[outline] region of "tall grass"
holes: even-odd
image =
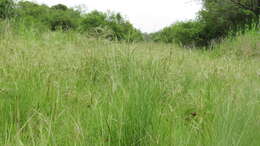
[[[75,145],[117,145],[121,146],[166,145],[186,146],[191,145],[197,146],[201,145],[224,146],[255,146],[260,144],[260,65],[258,56],[250,57],[244,57],[243,53],[234,55],[233,51],[246,48],[242,46],[252,46],[259,51],[258,35],[252,32],[237,38],[237,40],[227,41],[220,45],[218,51],[185,50],[169,44],[137,43],[133,44],[115,43],[107,41],[87,39],[76,33],[70,32],[66,33],[56,32],[37,33],[26,31],[26,35],[15,33],[5,25],[5,33],[1,33],[0,44],[0,145],[8,146],[15,145],[33,145],[37,146],[54,145],[70,146]],[[234,47],[236,44],[239,48]]]

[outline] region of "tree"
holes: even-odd
[[[85,15],[81,23],[81,32],[86,32],[92,35],[93,36],[103,36],[111,40],[124,40],[131,41],[142,40],[142,35],[140,31],[134,28],[132,24],[128,21],[124,19],[120,13],[105,13],[97,11],[92,11],[92,12]]]
[[[52,9],[61,10],[65,11],[68,10],[68,7],[62,4],[58,4],[56,5],[55,5],[51,7]]]
[[[104,38],[111,40],[124,40],[131,41],[142,40],[142,34],[139,30],[135,29],[133,25],[128,21],[119,13],[105,13],[97,11],[93,11],[89,13],[82,13],[82,11],[70,8],[62,4],[58,4],[51,7],[44,5],[40,5],[36,3],[27,1],[19,1],[15,3],[11,0],[0,0],[0,18],[5,19],[14,16],[14,11],[16,17],[14,17],[15,21],[15,26],[19,26],[25,30],[30,27],[41,30],[51,29],[52,31],[61,30],[65,31],[70,30],[76,30],[81,32],[86,33],[92,36]]]
[[[260,13],[260,4],[259,0],[230,0],[233,4],[243,9],[248,10],[252,12],[256,15],[259,15]]]
[[[152,36],[153,40],[157,41],[161,41],[167,43],[176,43],[183,46],[189,47],[198,46],[204,46],[208,42],[201,38],[201,36],[203,32],[203,26],[200,22],[194,21],[188,21],[186,22],[178,22],[168,27],[166,27],[162,30],[156,33],[152,34]]]
[[[84,15],[82,20],[81,23],[81,31],[90,31],[92,29],[100,27],[103,28],[107,23],[106,18],[107,18],[106,14],[98,11],[91,11],[93,12]]]
[[[242,9],[249,11],[253,13],[255,17],[254,20],[257,24],[256,26],[258,27],[259,22],[260,8],[260,1],[258,0],[230,0],[234,5]]]
[[[59,30],[59,29],[65,31],[72,29],[76,29],[76,24],[72,17],[70,17],[70,15],[66,13],[63,13],[59,11],[54,11],[50,18],[50,27],[52,31]]]
[[[257,29],[259,22],[259,0],[201,0],[203,3],[203,9],[199,13],[197,18],[195,21],[181,22],[175,24],[171,26],[167,27],[160,31],[151,35],[154,41],[162,41],[168,43],[176,42],[185,46],[210,46],[212,41],[216,42],[227,36],[235,36],[239,32],[243,32],[247,29],[251,29],[255,26]]]
[[[241,26],[248,25],[254,23],[259,23],[260,8],[260,4],[259,0],[202,0],[204,7],[204,11],[208,12],[208,15],[212,15],[213,13],[219,17],[227,16],[229,17],[224,18],[227,22],[229,19],[229,23],[231,20],[232,22],[237,21],[232,25],[236,26],[240,25]]]
[[[72,9],[66,7],[65,5],[59,4],[52,7],[51,8],[45,5],[39,5],[32,2],[24,1],[20,1],[17,5],[16,11],[18,16],[17,19],[22,21],[23,23],[30,24],[39,25],[37,26],[43,25],[54,31],[60,29],[65,31],[71,29],[75,29],[78,27],[81,17],[79,12]]]
[[[21,19],[35,22],[39,22],[47,24],[48,22],[50,11],[49,12],[49,7],[45,5],[39,5],[32,2],[26,1],[20,1],[16,6],[16,12],[18,17],[15,19]]]
[[[51,19],[49,21],[50,25],[52,31],[59,29],[64,30],[64,31],[72,29],[76,30],[78,27],[80,22],[81,16],[80,17],[80,12],[77,11],[66,7],[65,5],[59,4],[52,7],[51,6],[49,18]]]

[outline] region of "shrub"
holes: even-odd
[[[203,31],[203,26],[201,23],[197,22],[194,22],[191,21],[187,22],[180,22],[174,25],[173,24],[172,31],[174,38],[173,38],[175,42],[182,45],[191,47],[192,46],[199,46],[206,45],[204,40],[201,37],[201,35]]]
[[[99,28],[97,27],[103,28],[105,27],[107,23],[106,20],[106,16],[107,18],[106,14],[98,11],[91,11],[93,12],[84,15],[82,20],[81,22],[81,26],[80,30],[83,32],[93,30],[95,28]]]
[[[104,38],[111,40],[119,40],[134,41],[143,39],[142,34],[139,30],[135,29],[131,23],[122,17],[121,13],[105,13],[97,11],[93,11],[89,13],[85,14],[77,10],[68,7],[62,4],[58,4],[51,7],[44,5],[40,5],[33,2],[25,1],[20,1],[17,3],[15,3],[11,0],[0,0],[0,20],[1,18],[5,19],[15,15],[14,20],[14,26],[18,28],[17,30],[24,30],[32,27],[39,30],[47,28],[53,31],[60,30],[66,31],[69,30],[76,30],[90,35],[95,37]],[[17,27],[21,27],[20,29]]]
[[[50,8],[57,10],[67,11],[68,9],[68,7],[62,4],[58,4],[53,6]]]
[[[80,27],[81,32],[87,32],[87,33],[92,35],[93,36],[103,36],[111,40],[123,40],[132,41],[143,40],[142,35],[140,31],[134,28],[132,24],[128,21],[123,18],[120,13],[105,13],[97,11],[92,11],[91,13],[85,14],[85,15],[81,22],[81,29]]]
[[[211,42],[217,42],[228,36],[236,36],[239,32],[244,32],[249,29],[253,29],[259,27],[259,17],[260,13],[259,2],[256,0],[245,0],[241,1],[237,0],[201,0],[203,3],[203,9],[199,12],[196,20],[187,22],[180,22],[173,25],[169,27],[164,28],[163,30],[158,32],[151,35],[154,41],[162,41],[168,43],[176,42],[185,46],[192,46],[194,45],[198,47],[205,46],[207,47],[211,45]]]
[[[189,47],[196,46],[200,46],[205,45],[205,43],[203,39],[201,39],[201,35],[203,31],[203,26],[201,23],[193,21],[189,21],[187,22],[179,22],[168,27],[167,27],[160,31],[156,33],[152,34],[152,39],[156,41],[161,41],[167,43],[177,43],[177,44]]]
[[[70,11],[66,11],[57,9],[53,10],[52,9],[52,13],[50,18],[49,23],[51,30],[56,31],[54,30],[60,29],[65,31],[71,29],[76,29],[78,25],[79,20],[79,16],[74,16],[77,14],[74,14],[74,13]]]
[[[6,19],[12,17],[14,14],[14,4],[13,0],[0,0],[0,19]]]
[[[32,2],[25,1],[21,1],[17,4],[16,11],[17,15],[16,20],[23,21],[23,22],[26,21],[26,23],[36,23],[40,24],[41,23],[45,25],[48,25],[49,20],[49,16],[50,12],[48,6],[44,5],[39,5]]]

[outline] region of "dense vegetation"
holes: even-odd
[[[83,33],[92,37],[96,37],[101,38],[113,40],[139,41],[144,40],[141,32],[133,27],[133,26],[129,21],[125,20],[120,13],[106,13],[95,11],[88,13],[83,13],[78,10],[73,9],[61,4],[56,5],[51,7],[44,5],[40,5],[32,2],[24,1],[20,1],[17,3],[15,3],[11,0],[0,0],[0,19],[7,19],[12,20],[14,25],[20,29],[22,24],[26,29],[34,27],[35,29],[44,30],[50,30],[55,31],[59,30],[66,31],[77,31]]]
[[[184,46],[209,46],[213,41],[217,41],[224,38],[228,36],[234,36],[238,33],[244,32],[251,29],[259,29],[260,4],[259,0],[201,0],[203,4],[203,9],[199,13],[197,19],[193,21],[183,22],[176,23],[171,26],[167,27],[160,31],[156,33],[152,34],[153,40],[158,41],[169,43],[175,42]]]
[[[109,41],[89,39],[76,32],[46,32],[38,33],[30,30],[17,34],[8,23],[1,25],[0,44],[0,145],[7,146],[21,146],[25,145],[36,146],[69,146],[73,145],[84,146],[104,145],[111,146],[166,146],[170,145],[183,146],[256,146],[260,144],[260,129],[259,125],[260,117],[260,41],[259,34],[253,30],[232,40],[227,40],[220,44],[212,51],[189,50],[180,48],[172,44],[150,43],[117,43]]]
[[[11,19],[14,21],[14,25],[23,25],[26,27],[34,27],[42,31],[48,29],[55,31],[59,30],[68,31],[76,31],[92,37],[114,40],[122,40],[130,42],[137,41],[148,40],[157,42],[174,43],[187,47],[196,47],[211,46],[212,42],[218,42],[227,36],[231,37],[247,30],[255,29],[259,29],[259,19],[260,9],[258,0],[200,0],[203,5],[203,9],[199,12],[196,20],[184,22],[179,22],[165,28],[158,32],[150,34],[143,34],[138,30],[128,21],[124,19],[120,13],[106,13],[97,11],[93,11],[89,13],[84,13],[78,10],[70,8],[64,5],[60,4],[50,7],[26,1],[20,1],[14,4],[13,0],[0,0],[0,19]],[[18,26],[19,30],[22,26]]]
[[[259,32],[253,28],[258,23],[256,18],[249,16],[230,27],[222,26],[221,21],[216,22],[216,26],[209,27],[218,9],[213,13],[210,9],[218,0],[204,2],[208,8],[201,11],[199,20],[186,22],[180,22],[152,35],[153,40],[160,42],[152,42],[138,41],[145,38],[149,41],[151,34],[142,34],[119,14],[94,11],[89,13],[83,13],[60,4],[50,7],[29,2],[22,2],[14,3],[10,0],[0,0],[0,125],[0,146],[9,146],[106,146],[256,146],[260,145],[260,38]],[[175,43],[181,43],[186,46],[201,45],[207,45],[211,39],[227,36],[232,36],[226,38],[220,43],[213,45],[211,50],[184,49]],[[246,32],[237,34],[238,29]],[[223,24],[229,24],[223,17]],[[218,27],[220,31],[212,31]]]

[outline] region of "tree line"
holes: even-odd
[[[111,40],[141,41],[146,40],[158,42],[173,43],[188,47],[194,47],[210,46],[212,42],[216,42],[228,36],[234,36],[239,32],[243,32],[248,29],[259,29],[259,17],[260,11],[259,0],[199,0],[203,5],[203,9],[199,11],[196,19],[190,21],[178,22],[159,31],[151,34],[146,34],[137,29],[119,13],[114,13],[94,11],[87,13],[83,13],[79,10],[72,9],[62,4],[55,5],[51,7],[34,3],[33,2],[23,1],[14,2],[13,0],[0,0],[0,19],[13,19],[17,25],[22,24],[27,27],[36,27],[43,30],[46,29],[53,31],[61,30],[62,31],[69,31],[71,30],[86,34],[93,37],[99,37]]]
[[[203,5],[203,9],[199,12],[196,20],[183,22],[179,22],[167,27],[158,32],[151,34],[152,39],[155,41],[159,41],[163,42],[170,43],[174,42],[188,47],[197,46],[210,46],[212,42],[220,40],[228,36],[235,36],[239,31],[239,33],[249,29],[259,29],[260,0],[200,0]]]
[[[66,31],[77,31],[88,35],[94,37],[100,37],[111,40],[139,41],[143,40],[143,36],[140,30],[137,29],[127,20],[119,13],[108,12],[104,13],[96,10],[88,13],[83,13],[79,10],[73,9],[66,6],[62,4],[58,4],[50,7],[46,5],[42,4],[42,5],[32,2],[26,1],[21,1],[15,2],[12,0],[0,0],[0,19],[10,19],[14,20],[17,25],[21,25],[28,27],[32,27],[34,26],[40,29],[48,29],[52,31],[59,31],[57,30]]]

